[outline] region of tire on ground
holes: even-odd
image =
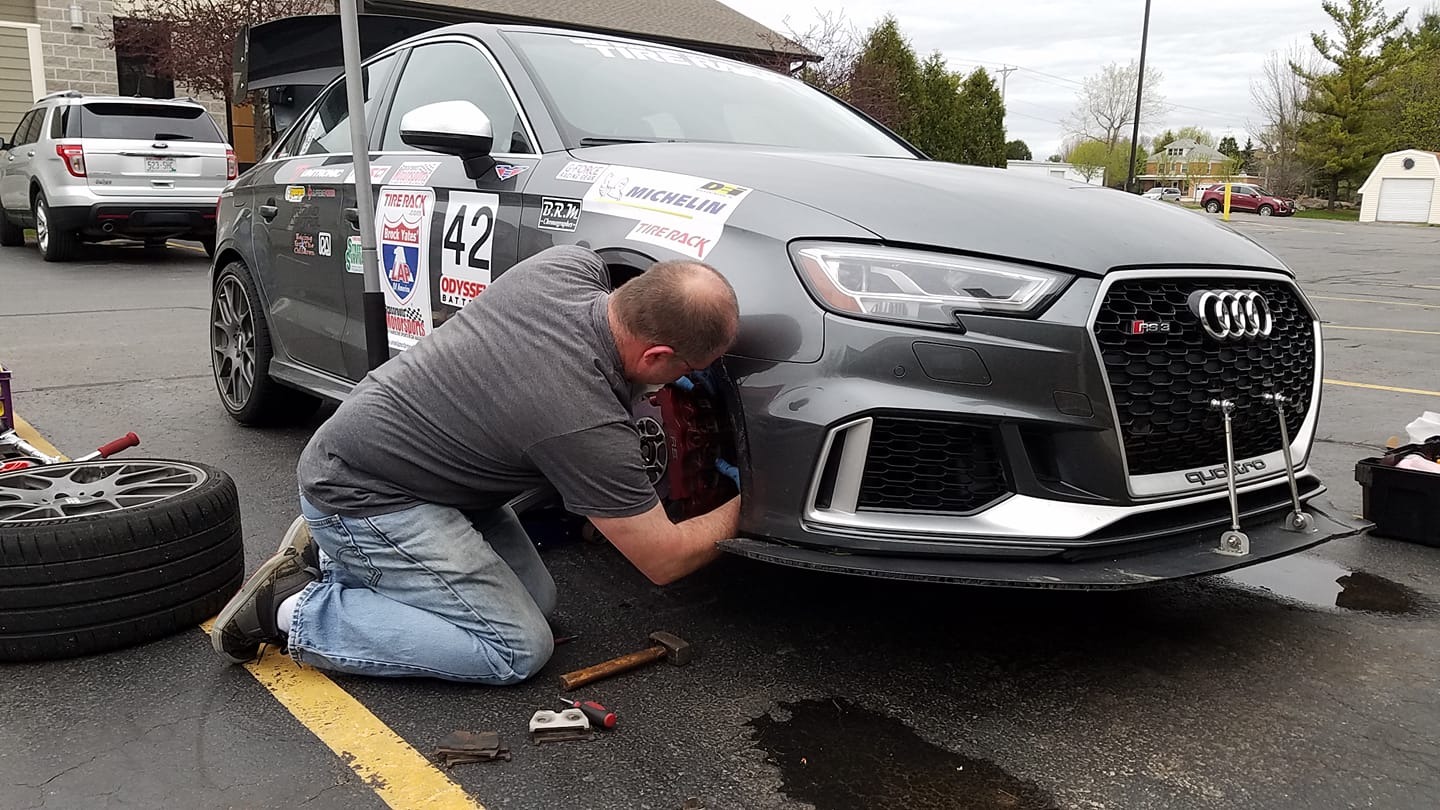
[[[0,474],[0,662],[72,657],[130,646],[195,627],[216,614],[241,585],[245,566],[236,488],[227,473],[192,462],[175,462],[200,471],[200,482],[193,488],[151,503],[83,516],[24,521],[5,520],[5,493],[23,485],[24,476],[90,465],[74,463]],[[139,459],[102,463],[119,466],[168,462]]]

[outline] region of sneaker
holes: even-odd
[[[277,627],[277,611],[281,602],[294,595],[319,578],[318,553],[307,531],[295,532],[293,525],[281,549],[264,563],[251,575],[218,615],[211,629],[212,646],[219,655],[233,663],[245,663],[258,657],[261,645],[272,644],[283,647],[289,637]]]

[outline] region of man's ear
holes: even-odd
[[[673,348],[666,345],[653,345],[642,353],[641,358],[642,362],[647,362],[654,363],[667,361],[676,354]]]

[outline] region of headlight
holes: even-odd
[[[812,294],[826,307],[840,313],[880,319],[954,326],[956,313],[1033,316],[1054,297],[1070,278],[1065,274],[1049,270],[982,259],[917,250],[846,244],[798,243],[792,246],[792,258]]]

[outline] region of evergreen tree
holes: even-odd
[[[1005,110],[998,88],[983,68],[978,68],[963,81],[960,96],[963,109],[963,124],[960,130],[961,138],[959,162],[982,166],[1004,167],[1006,148],[1004,125]]]
[[[1032,152],[1026,143],[1022,140],[1017,139],[1006,143],[1006,160],[1021,160],[1028,161],[1033,159]]]
[[[850,78],[848,98],[850,103],[912,143],[917,143],[919,113],[923,107],[920,66],[914,50],[901,34],[894,16],[886,15],[867,33]]]

